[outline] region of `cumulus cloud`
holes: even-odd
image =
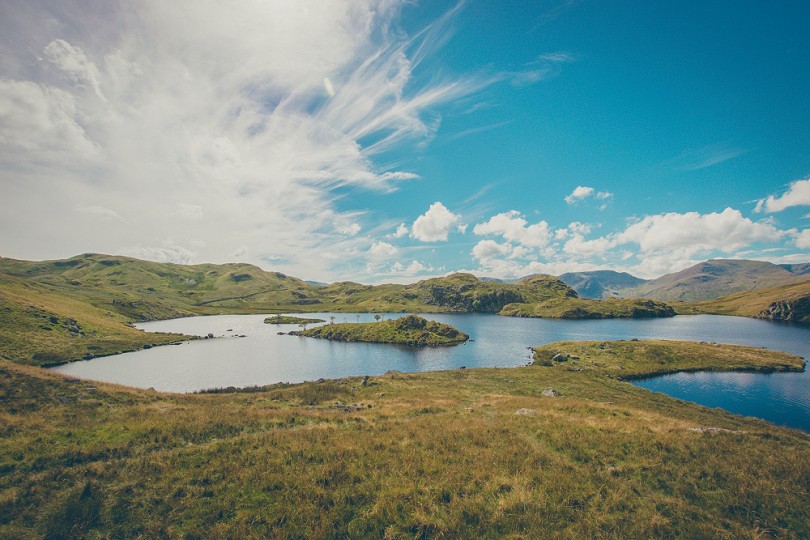
[[[602,210],[606,207],[607,201],[612,198],[613,194],[606,191],[596,191],[593,187],[587,186],[578,186],[572,191],[573,192],[564,198],[564,199],[567,204],[572,205],[589,198],[594,197],[603,202],[601,206]]]
[[[378,154],[430,141],[439,124],[434,108],[471,93],[492,81],[481,78],[431,78],[429,82],[415,83],[414,70],[444,42],[452,16],[440,18],[413,38],[396,26],[404,0],[309,0],[226,4],[213,0],[142,1],[130,10],[72,0],[57,3],[32,0],[5,12],[0,24],[0,159],[6,185],[0,203],[0,224],[14,223],[21,234],[3,238],[0,250],[36,259],[93,250],[135,253],[162,260],[202,260],[226,263],[236,245],[246,245],[252,262],[278,261],[286,272],[331,277],[338,267],[350,276],[356,272],[344,254],[365,250],[368,240],[357,237],[359,226],[337,205],[334,190],[346,186],[387,192],[418,175],[375,164]],[[104,208],[127,208],[128,223],[101,228],[78,224],[71,232],[60,226],[87,199]],[[206,246],[181,255],[148,238],[161,238],[169,230],[182,246],[202,238]],[[426,218],[414,237],[440,237],[443,229]]]
[[[795,242],[796,247],[803,249],[810,249],[810,229],[806,229],[797,234]]]
[[[570,205],[575,203],[581,200],[591,196],[594,192],[594,188],[587,186],[577,186],[572,192],[572,193],[565,197],[565,202]]]
[[[491,217],[487,222],[476,224],[473,229],[473,233],[480,236],[489,235],[498,235],[509,241],[518,243],[524,246],[535,248],[543,247],[547,245],[552,236],[548,223],[542,220],[530,225],[518,211],[512,210]]]
[[[696,212],[680,213],[670,213],[648,216],[630,226],[615,238],[617,244],[635,243],[645,252],[683,248],[695,253],[702,251],[719,250],[727,253],[738,250],[757,242],[779,241],[786,233],[778,229],[770,222],[756,222],[744,217],[738,210],[727,208],[721,213],[700,214]]]
[[[764,199],[758,201],[755,211],[759,213],[764,212],[770,213],[779,212],[787,208],[797,206],[810,206],[810,178],[807,179],[795,181],[790,184],[786,192],[778,196],[772,195]]]
[[[503,244],[490,240],[481,240],[473,247],[472,252],[473,257],[479,260],[484,261],[490,260],[494,258],[507,255],[511,250],[511,246],[508,244]]]
[[[395,232],[391,235],[394,238],[400,238],[404,237],[409,234],[409,229],[405,223],[400,223]]]
[[[374,243],[369,250],[370,256],[375,259],[388,259],[396,255],[399,251],[397,247],[389,243],[380,241]]]
[[[449,233],[459,222],[462,216],[453,213],[449,210],[440,202],[434,202],[426,212],[415,220],[411,228],[411,235],[418,240],[425,242],[446,241]]]

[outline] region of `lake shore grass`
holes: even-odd
[[[0,537],[228,537],[307,538],[572,537],[804,538],[810,536],[808,498],[810,474],[810,435],[652,393],[617,379],[617,371],[640,375],[666,369],[801,369],[802,360],[783,353],[710,344],[631,341],[551,344],[548,349],[580,358],[512,369],[474,369],[345,379],[196,395],[165,394],[67,378],[33,367],[0,361]]]

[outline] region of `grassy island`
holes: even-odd
[[[325,322],[325,320],[316,318],[310,318],[282,315],[274,315],[276,316],[271,316],[264,319],[264,324],[312,324]]]
[[[575,298],[557,298],[537,303],[518,303],[506,305],[499,314],[507,316],[565,319],[639,318],[654,317],[672,317],[676,315],[674,309],[665,303],[647,299],[617,299],[595,300]]]
[[[368,323],[353,323],[333,324],[321,326],[307,330],[290,332],[291,335],[306,336],[338,341],[399,344],[417,346],[430,346],[453,345],[465,342],[469,339],[468,335],[449,325],[434,321],[430,321],[415,315],[409,315],[398,319]]]
[[[625,341],[573,341],[553,343],[533,349],[534,364],[545,366],[566,366],[571,369],[613,373],[624,379],[640,378],[684,371],[751,371],[764,373],[778,371],[803,371],[804,360],[794,355],[755,347],[714,343],[661,340]]]
[[[578,360],[510,369],[474,369],[355,378],[194,395],[163,394],[62,377],[36,368],[0,360],[0,537],[244,537],[391,538],[488,537],[751,538],[764,537],[807,538],[810,534],[807,480],[810,476],[810,434],[655,394],[615,378],[618,372],[647,374],[680,369],[799,369],[802,360],[782,353],[708,344],[630,341],[550,344],[537,350],[580,356]]]

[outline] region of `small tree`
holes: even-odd
[[[382,317],[383,316],[379,314],[375,314],[374,317],[375,321],[379,322]]]

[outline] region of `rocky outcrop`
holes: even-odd
[[[764,310],[757,314],[757,318],[778,321],[786,321],[802,323],[810,323],[810,294],[796,299],[775,301]]]

